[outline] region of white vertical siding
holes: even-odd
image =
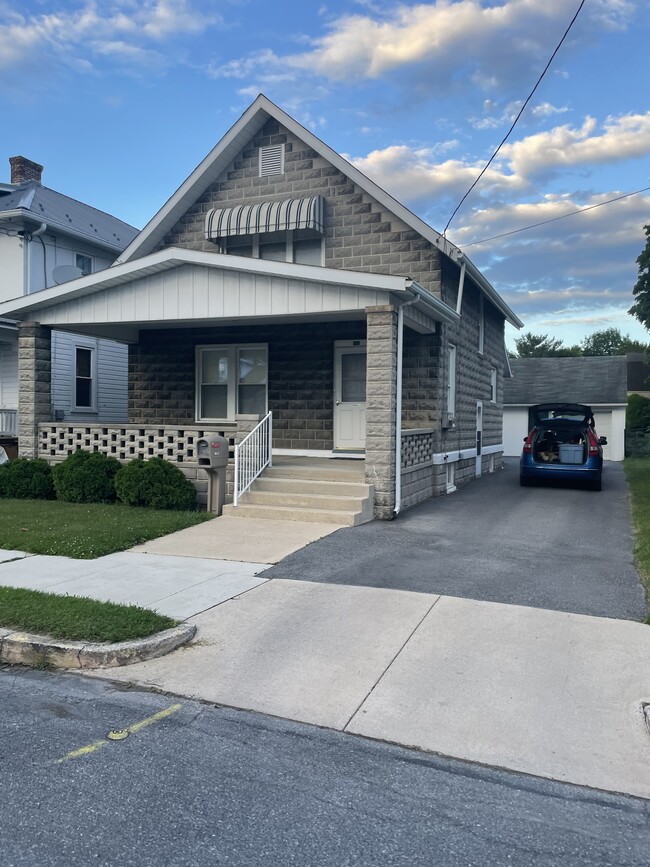
[[[115,422],[126,422],[128,418],[127,400],[128,368],[128,349],[125,345],[105,339],[98,339],[57,331],[52,331],[52,405],[54,411],[64,412],[64,420],[76,421]],[[92,348],[96,353],[96,407],[91,411],[74,410],[74,351],[77,346]]]
[[[2,342],[0,345],[0,408],[11,409],[17,409],[18,403],[18,356],[16,343],[8,343]]]

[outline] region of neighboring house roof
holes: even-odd
[[[0,222],[11,220],[25,220],[34,224],[35,228],[44,222],[51,229],[89,241],[117,253],[124,249],[138,234],[138,229],[104,212],[43,186],[36,181],[28,181],[18,185],[6,184],[0,185]]]
[[[531,405],[555,401],[590,404],[627,404],[627,360],[625,356],[600,356],[595,357],[563,357],[510,359],[512,378],[504,381],[504,405]]]
[[[119,257],[115,265],[153,253],[163,242],[165,237],[187,210],[224,171],[269,119],[273,118],[335,166],[352,181],[371,195],[388,210],[429,241],[460,266],[465,265],[466,272],[508,321],[519,329],[523,324],[479,270],[461,251],[314,135],[261,93],[206,157]]]

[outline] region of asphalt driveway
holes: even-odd
[[[406,512],[392,522],[374,522],[354,528],[340,530],[288,556],[260,577],[409,590],[607,617],[641,620],[646,616],[645,595],[633,564],[632,531],[627,490],[622,464],[609,462],[603,475],[603,491],[595,492],[566,487],[519,487],[517,459],[507,459],[505,469],[466,486],[452,495],[437,498]]]

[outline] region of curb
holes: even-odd
[[[0,663],[29,665],[38,667],[49,666],[66,669],[88,669],[123,666],[162,656],[189,642],[196,634],[196,625],[182,624],[145,638],[113,643],[98,643],[58,640],[43,636],[7,629],[0,629]]]

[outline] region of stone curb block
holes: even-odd
[[[0,663],[39,666],[48,665],[58,668],[86,669],[123,666],[162,656],[190,641],[196,633],[196,625],[182,624],[148,637],[109,644],[57,640],[34,634],[4,629],[0,629]]]

